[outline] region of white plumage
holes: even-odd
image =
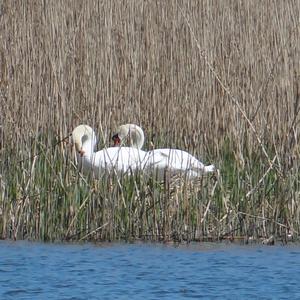
[[[143,168],[146,173],[150,174],[155,174],[159,179],[163,179],[167,171],[170,176],[175,175],[187,176],[189,178],[195,178],[207,173],[215,172],[215,165],[205,165],[195,157],[187,152],[182,150],[165,148],[161,149],[156,149],[146,152],[142,151],[141,149],[144,143],[144,134],[142,129],[138,126],[134,124],[126,124],[120,126],[113,138],[115,145],[121,145],[127,140],[131,147],[129,148],[139,150],[143,157]]]

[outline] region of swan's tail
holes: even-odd
[[[216,167],[213,165],[207,165],[209,166],[204,166],[203,170],[205,174],[206,173],[210,173],[216,171]]]

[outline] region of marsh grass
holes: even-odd
[[[285,241],[298,238],[300,229],[299,148],[299,61],[299,33],[300,5],[298,1],[171,1],[76,1],[22,2],[17,5],[10,1],[0,1],[0,233],[2,238],[46,240],[141,240],[176,241],[239,239],[249,241],[274,236]],[[107,176],[98,181],[82,175],[78,170],[67,137],[75,126],[83,122],[95,128],[99,136],[99,148],[110,145],[110,136],[117,125],[130,122],[142,125],[147,138],[145,148],[174,147],[189,151],[206,162],[216,164],[220,171],[219,175],[205,177],[196,182],[190,182],[177,178],[161,183],[140,174],[130,177]]]

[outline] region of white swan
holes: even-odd
[[[114,147],[106,148],[97,152],[93,152],[97,141],[96,136],[92,128],[86,125],[79,125],[72,131],[72,139],[76,150],[78,162],[82,172],[86,174],[91,173],[93,174],[95,178],[100,178],[106,173],[129,174],[143,167],[143,162],[147,152],[130,147]]]
[[[145,157],[144,166],[145,171],[150,172],[154,171],[159,179],[164,178],[166,170],[171,175],[179,175],[177,174],[185,175],[189,178],[195,178],[207,173],[214,172],[216,169],[214,165],[208,165],[206,166],[200,161],[192,155],[185,151],[176,149],[169,149],[166,148],[162,149],[156,149],[149,151]],[[129,143],[132,148],[141,149],[144,142],[144,134],[142,129],[138,126],[134,124],[126,124],[120,126],[113,138],[115,145],[118,145],[129,139]]]

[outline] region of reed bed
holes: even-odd
[[[267,238],[272,235],[284,241],[298,239],[300,228],[299,123],[300,98],[299,79],[300,62],[299,1],[248,1],[236,0],[214,1],[74,1],[0,1],[0,238],[53,241],[70,240],[110,241],[117,240],[194,241],[230,239],[249,241]],[[110,138],[118,124],[130,123],[142,125],[147,138],[145,148],[174,147],[186,150],[208,163],[214,163],[220,171],[219,175],[203,177],[196,182],[178,179],[166,180],[161,183],[140,174],[130,177],[108,176],[98,181],[82,175],[78,170],[68,137],[73,128],[82,123],[92,126],[99,135],[99,149],[110,144]]]

